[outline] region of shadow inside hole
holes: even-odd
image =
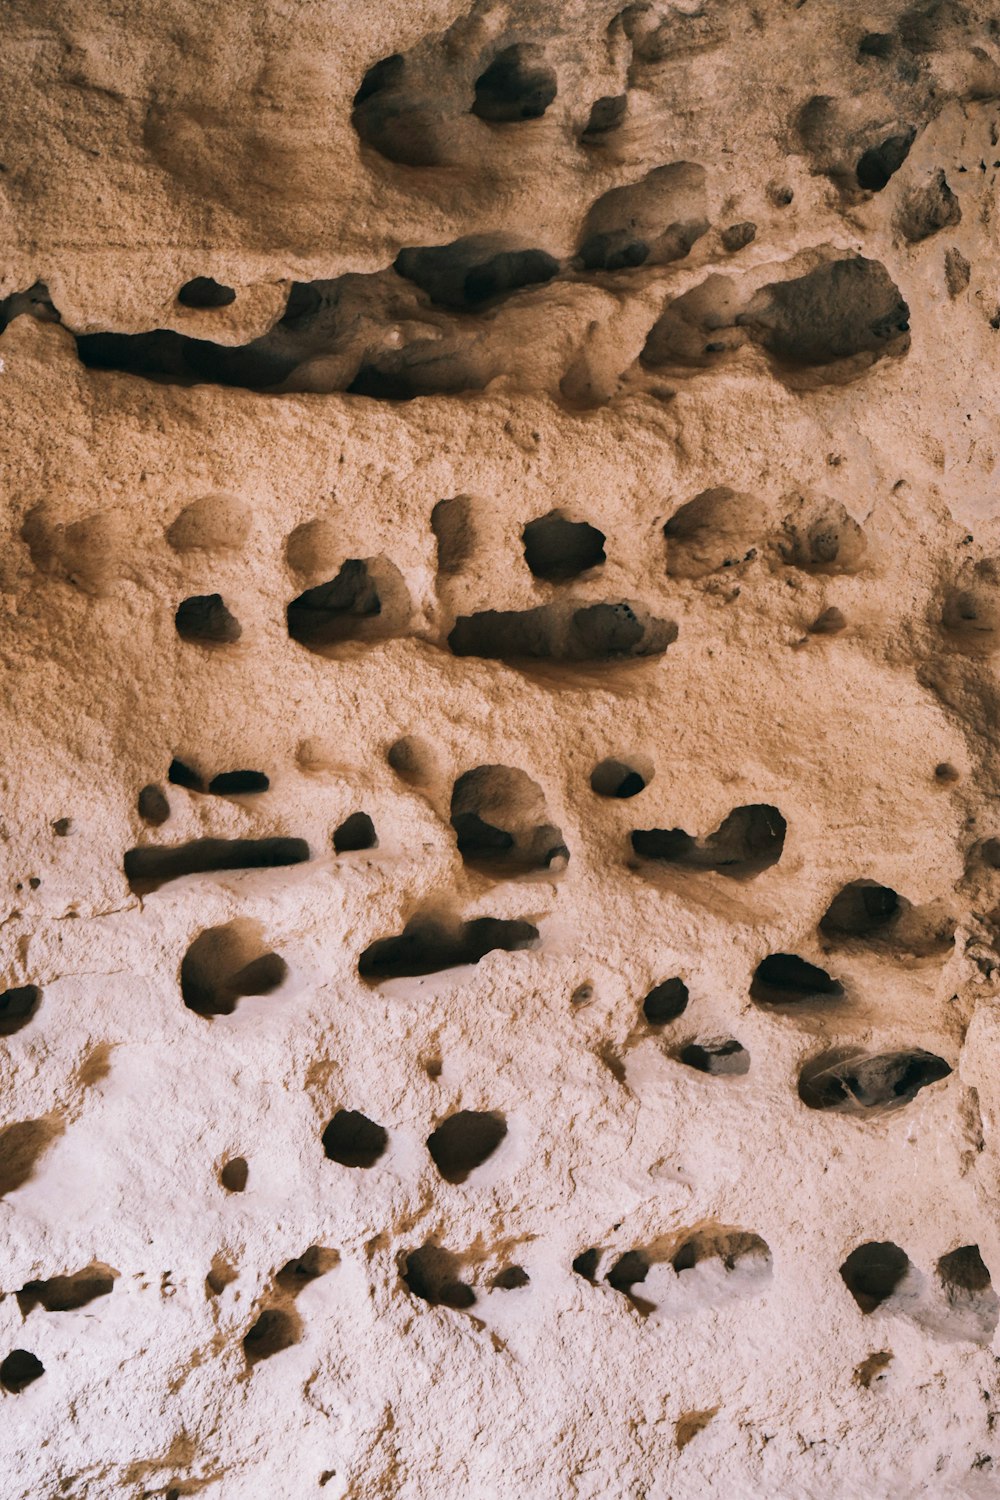
[[[209,783],[208,790],[211,794],[223,796],[249,795],[263,793],[269,789],[270,781],[266,773],[250,769],[242,769],[217,774]]]
[[[249,1170],[247,1160],[241,1156],[226,1161],[220,1172],[220,1183],[228,1192],[237,1194],[245,1191],[248,1181]]]
[[[562,870],[570,857],[559,828],[549,822],[543,791],[523,770],[503,765],[484,765],[463,773],[454,783],[450,814],[459,850],[465,862],[491,871],[495,866],[499,872],[539,869]]]
[[[819,924],[820,931],[828,938],[869,938],[882,936],[890,930],[901,914],[902,909],[899,895],[890,888],[868,880],[858,880],[846,884],[832,900]]]
[[[675,1054],[678,1061],[700,1072],[716,1076],[741,1076],[747,1074],[750,1068],[750,1055],[747,1049],[734,1038],[724,1038],[690,1042],[680,1047]]]
[[[373,821],[370,816],[362,810],[351,814],[338,826],[333,835],[333,845],[336,853],[355,852],[373,849],[379,845]]]
[[[862,1115],[875,1111],[882,1113],[909,1103],[922,1088],[948,1077],[953,1070],[943,1058],[922,1049],[899,1050],[881,1054],[865,1054],[839,1049],[821,1054],[804,1065],[800,1074],[798,1089],[800,1099],[810,1109]]]
[[[286,614],[289,637],[309,649],[320,652],[352,641],[370,643],[403,633],[409,624],[411,609],[409,593],[400,571],[385,556],[366,559],[348,559],[334,579],[306,590],[288,605]]]
[[[10,1393],[19,1393],[44,1374],[44,1366],[38,1357],[29,1351],[16,1349],[6,1356],[0,1364],[0,1385]]]
[[[7,1036],[15,1034],[30,1022],[38,1010],[41,992],[38,986],[30,984],[12,988],[0,993],[0,1035]]]
[[[322,1142],[325,1153],[328,1158],[346,1167],[367,1169],[373,1167],[384,1154],[388,1145],[388,1134],[384,1127],[371,1120],[359,1111],[341,1109],[335,1113],[323,1133]]]
[[[777,953],[768,956],[757,966],[750,987],[750,997],[758,1003],[771,1006],[794,1005],[814,1000],[830,1001],[842,999],[844,995],[843,985],[818,966],[791,954]]]
[[[111,1293],[119,1272],[106,1264],[95,1262],[75,1273],[53,1277],[46,1280],[31,1280],[15,1294],[22,1316],[27,1316],[37,1305],[49,1313],[75,1310]]]
[[[180,971],[181,994],[186,1007],[205,1017],[232,1014],[240,997],[269,995],[280,986],[288,974],[287,965],[278,953],[264,951],[257,923],[242,918],[225,925],[206,929],[195,938],[183,958]]]
[[[251,1366],[284,1350],[300,1341],[302,1329],[301,1320],[291,1309],[271,1307],[263,1309],[243,1340],[243,1346],[247,1361]]]
[[[753,804],[734,809],[715,832],[701,842],[681,829],[661,830],[634,830],[631,836],[632,849],[639,857],[693,870],[714,871],[733,878],[749,878],[772,866],[781,858],[787,825],[779,810],[771,805]]]
[[[528,1274],[521,1266],[513,1265],[502,1270],[495,1275],[491,1283],[492,1288],[500,1290],[520,1289],[530,1284],[530,1278]]]
[[[840,1268],[841,1277],[863,1313],[869,1314],[889,1299],[897,1289],[910,1268],[910,1261],[904,1251],[891,1242],[868,1242],[852,1251]]]
[[[427,1139],[427,1146],[436,1167],[444,1180],[457,1185],[465,1182],[471,1173],[493,1155],[507,1135],[507,1123],[499,1113],[462,1110],[445,1119]]]
[[[604,546],[605,534],[588,523],[572,521],[560,509],[556,509],[524,526],[522,537],[525,559],[532,575],[547,582],[566,582],[603,564],[607,560]]]
[[[570,664],[599,663],[661,655],[677,637],[678,629],[674,622],[653,617],[645,606],[627,601],[586,603],[568,598],[521,611],[484,610],[458,617],[447,641],[452,654],[510,661],[550,661]]]
[[[432,1305],[440,1305],[460,1310],[470,1308],[476,1301],[475,1291],[460,1279],[461,1262],[457,1256],[431,1241],[406,1255],[401,1277],[411,1293]]]
[[[628,762],[613,758],[606,758],[594,766],[590,778],[590,787],[597,795],[608,798],[625,800],[635,796],[643,790],[652,778],[652,773],[646,768],[641,769]]]
[[[398,977],[417,977],[468,964],[476,964],[491,951],[520,951],[534,947],[540,938],[537,927],[525,921],[483,917],[452,924],[428,917],[415,917],[408,922],[402,934],[378,940],[365,949],[359,959],[359,974],[371,983]]]
[[[242,627],[226,606],[220,594],[212,594],[204,596],[190,596],[182,601],[175,612],[175,624],[178,635],[187,642],[205,646],[232,644],[239,640],[242,634]]]
[[[678,1018],[686,1009],[689,998],[689,989],[680,977],[672,977],[653,987],[647,995],[642,1006],[643,1015],[650,1025],[662,1026]]]
[[[259,839],[231,839],[206,838],[172,846],[142,846],[127,851],[124,858],[124,871],[133,893],[143,895],[150,893],[166,882],[193,874],[259,868],[272,868],[305,862],[309,857],[309,848],[305,840],[285,836]]]

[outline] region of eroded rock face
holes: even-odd
[[[1000,695],[997,184],[1000,26],[988,0],[887,0],[881,7],[673,0],[318,6],[39,3],[0,15],[0,393],[0,669],[5,717],[0,794],[0,1364],[5,1500],[154,1496],[528,1500],[989,1495],[995,1483],[1000,1236]]]

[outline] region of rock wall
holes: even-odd
[[[211,5],[12,0],[3,17],[0,654],[3,676],[0,1148],[0,1384],[6,1497],[413,1500],[826,1500],[995,1495],[1000,1175],[1000,883],[997,173],[1000,169],[1000,23],[987,0],[798,0],[351,5],[329,0]]]

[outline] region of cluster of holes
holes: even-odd
[[[490,1111],[475,1111],[463,1109],[445,1118],[427,1138],[426,1144],[430,1157],[443,1180],[454,1185],[462,1184],[494,1154],[507,1136],[507,1122],[502,1114]],[[356,1169],[371,1169],[382,1159],[388,1149],[389,1137],[385,1128],[358,1111],[340,1109],[333,1116],[323,1132],[322,1143],[327,1158],[343,1166]]]

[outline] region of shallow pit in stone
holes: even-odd
[[[192,942],[182,960],[180,972],[181,995],[187,1008],[206,1018],[232,1014],[240,997],[270,995],[283,983],[288,973],[287,965],[281,955],[265,949],[258,925],[249,919],[237,919],[230,923],[205,929]]]
[[[595,765],[590,776],[590,788],[599,796],[611,799],[626,800],[640,794],[654,777],[651,765],[644,759],[640,765],[634,757],[628,760],[610,757],[602,760]]]

